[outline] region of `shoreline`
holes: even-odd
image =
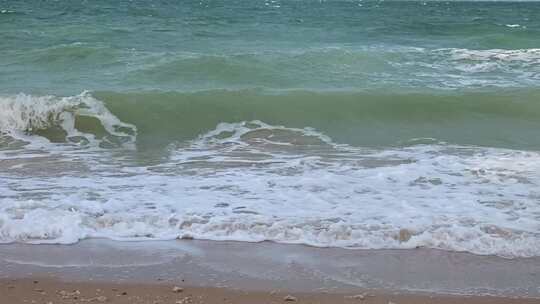
[[[106,282],[65,282],[57,280],[32,278],[16,280],[0,279],[0,304],[37,303],[154,303],[194,304],[229,303],[243,304],[252,303],[317,303],[324,304],[341,303],[406,304],[429,303],[454,304],[460,303],[467,304],[488,304],[537,303],[537,299],[481,296],[432,295],[391,293],[382,291],[374,292],[360,291],[356,293],[344,293],[311,292],[295,293],[268,291],[248,291],[237,289],[210,287],[192,287],[183,284],[173,285],[156,283],[152,284],[137,284]]]
[[[97,289],[102,290],[109,303],[137,303],[135,298],[116,296],[115,291],[126,289],[128,293],[141,299],[148,295],[141,303],[175,303],[187,297],[179,299],[171,291],[175,285],[189,291],[192,303],[225,303],[222,298],[235,299],[233,303],[279,303],[288,295],[296,297],[299,302],[316,303],[425,303],[534,303],[540,299],[540,258],[507,259],[493,256],[479,256],[467,253],[449,252],[431,249],[389,250],[357,250],[333,248],[321,248],[268,242],[256,243],[187,240],[140,242],[118,242],[100,239],[90,239],[71,245],[38,245],[18,244],[0,245],[0,284],[9,301],[0,299],[0,303],[30,303],[33,299],[37,303],[82,303],[83,296],[76,299],[58,298],[59,291],[80,290],[86,300],[98,297]],[[158,299],[168,295],[167,301]]]

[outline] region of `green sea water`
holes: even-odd
[[[235,1],[4,1],[0,1],[0,93],[69,96],[90,90],[115,109],[114,114],[125,117],[141,108],[154,113],[172,110],[167,119],[148,128],[152,138],[167,141],[173,124],[183,129],[175,138],[184,139],[206,130],[219,121],[257,119],[300,127],[313,126],[326,130],[341,141],[360,144],[391,144],[417,137],[428,137],[459,143],[531,148],[540,148],[540,136],[532,135],[539,126],[538,88],[540,83],[540,2],[433,1]],[[132,122],[146,126],[152,123],[144,121],[134,113]],[[184,110],[191,105],[197,114]],[[172,121],[176,114],[184,123]],[[495,125],[499,126],[497,134],[492,133]],[[183,120],[186,115],[195,121]]]
[[[0,242],[71,243],[83,238],[106,237],[116,240],[194,238],[249,241],[271,240],[281,242],[357,248],[413,248],[419,246],[513,257],[540,256],[540,1],[324,1],[320,0],[76,1],[0,1]],[[411,241],[399,241],[401,228],[412,232]]]
[[[143,90],[188,91],[214,89],[262,88],[276,90],[299,89],[321,90],[456,89],[503,87],[532,87],[539,83],[538,67],[540,26],[540,4],[535,2],[375,1],[259,1],[255,0],[199,1],[4,1],[0,2],[2,92],[73,94],[86,90]]]

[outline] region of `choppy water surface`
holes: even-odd
[[[420,246],[510,257],[540,256],[540,28],[540,4],[535,2],[253,1],[153,1],[29,2],[0,0],[0,242],[72,243],[85,238],[104,237],[116,240],[141,240],[186,238],[250,241],[271,241],[349,248],[414,248]]]

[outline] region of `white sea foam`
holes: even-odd
[[[428,76],[433,79],[436,74],[441,83],[430,85],[436,88],[443,87],[452,88],[493,86],[500,87],[518,87],[532,85],[540,81],[540,49],[536,48],[526,49],[482,49],[444,48],[445,49],[425,50],[426,61],[410,62],[411,66],[417,67],[415,75],[422,77]]]
[[[154,166],[128,165],[101,150],[80,156],[83,166],[69,160],[70,170],[58,175],[53,174],[63,163],[58,159],[39,159],[40,170],[53,172],[33,175],[16,168],[35,165],[29,159],[11,159],[8,167],[0,166],[0,242],[57,243],[72,243],[84,238],[104,237],[116,240],[159,240],[183,237],[218,240],[257,241],[270,240],[278,242],[353,248],[412,248],[420,246],[510,257],[540,256],[540,154],[536,152],[457,146],[436,143],[383,150],[366,149],[334,144],[330,138],[312,129],[299,129],[268,125],[259,121],[234,123],[223,123],[191,142],[170,146],[170,158]],[[19,123],[21,129],[29,124]]]
[[[540,59],[540,48],[522,49],[492,49],[480,50],[466,49],[454,48],[452,49],[442,49],[438,51],[442,51],[449,52],[453,60],[464,60],[487,61],[497,60],[502,61],[513,61],[534,62],[538,62]]]
[[[403,78],[400,72],[405,68],[409,74],[406,78],[418,85],[435,88],[494,87],[520,87],[534,85],[540,80],[540,49],[536,48],[524,49],[483,49],[449,48],[432,49],[424,48],[397,49],[398,61],[390,57],[387,62],[391,66],[399,69],[387,76],[398,75]],[[379,52],[392,54],[392,50],[384,49]],[[417,80],[425,80],[420,82]]]
[[[14,96],[0,96],[0,133],[33,144],[42,145],[49,142],[42,137],[36,136],[35,132],[46,130],[55,127],[60,128],[65,134],[65,141],[70,142],[99,144],[108,138],[96,138],[93,134],[80,132],[75,125],[77,117],[91,117],[98,120],[101,125],[109,135],[124,139],[125,145],[134,143],[136,135],[136,126],[122,122],[107,109],[102,102],[96,99],[88,92],[84,92],[79,95],[67,97],[43,96],[35,96],[22,93]],[[86,140],[81,141],[82,137]]]

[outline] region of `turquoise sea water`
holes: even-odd
[[[168,239],[185,236],[210,239],[263,240],[358,248],[411,248],[419,246],[510,256],[540,255],[540,53],[540,3],[491,1],[260,1],[256,0],[194,1],[0,1],[0,242],[73,242],[90,236],[117,239]],[[399,240],[402,229],[412,232],[411,239]]]
[[[138,91],[145,90],[184,91],[257,88],[275,90],[297,89],[322,90],[425,90],[432,89],[457,90],[503,87],[529,88],[537,86],[540,80],[538,62],[538,38],[540,34],[540,4],[535,2],[375,1],[226,1],[1,1],[0,8],[2,67],[2,92],[73,94],[86,90]]]
[[[89,91],[116,107],[120,98],[126,104],[137,100],[158,113],[166,103],[176,111],[173,115],[187,115],[181,108],[194,99],[204,99],[211,105],[199,110],[199,127],[186,126],[192,131],[179,138],[187,138],[215,126],[221,119],[208,119],[217,104],[225,108],[226,121],[258,119],[262,115],[265,121],[300,127],[311,126],[324,129],[344,142],[363,143],[354,133],[370,130],[361,136],[367,144],[391,144],[417,137],[429,137],[461,143],[530,148],[540,148],[540,137],[530,134],[539,127],[540,107],[538,103],[540,76],[540,2],[371,1],[250,1],[127,1],[0,1],[1,44],[0,93],[69,96]],[[384,132],[376,132],[374,123],[366,124],[366,115],[383,125]],[[305,113],[284,119],[286,112],[299,110]],[[334,114],[326,119],[320,116],[331,109]],[[122,116],[128,109],[119,109],[116,115]],[[271,104],[275,115],[266,115]],[[161,131],[156,125],[151,138]],[[308,107],[311,99],[315,100],[312,110]],[[492,133],[494,127],[500,129],[501,134]],[[441,121],[451,124],[439,128]]]

